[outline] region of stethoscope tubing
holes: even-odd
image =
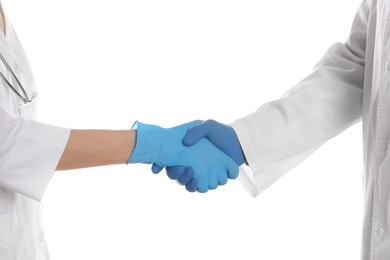
[[[0,76],[3,80],[14,93],[26,104],[33,101],[32,100],[31,98],[30,100],[26,91],[20,82],[18,78],[0,51],[0,58],[7,69],[15,80],[22,92],[22,94],[18,92],[15,88],[8,80],[0,70]]]

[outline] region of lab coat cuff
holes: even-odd
[[[239,180],[241,184],[248,193],[250,196],[255,197],[259,194],[258,191],[257,186],[253,177],[253,173],[249,166],[247,165],[241,165],[239,168],[239,173],[238,180]]]
[[[322,140],[314,144],[309,144],[306,146],[298,147],[287,152],[286,153],[274,152],[270,158],[268,152],[269,154],[273,148],[267,147],[267,140],[265,137],[263,144],[264,144],[263,151],[258,153],[253,145],[253,140],[247,130],[247,127],[244,121],[236,121],[231,125],[236,132],[250,168],[240,172],[240,180],[244,187],[251,195],[256,196],[260,194],[286,173],[289,171],[320,147],[326,140]],[[268,160],[264,160],[267,156]]]
[[[244,127],[237,121],[230,124],[230,125],[235,131],[239,139],[239,141],[247,163],[240,166],[239,178],[240,182],[248,193],[250,196],[256,197],[260,193],[258,189],[258,185],[255,180],[255,176],[261,173],[262,170],[260,166],[256,161],[254,157],[255,151],[250,144],[250,137]]]
[[[24,121],[21,125],[19,137],[15,146],[15,151],[13,156],[4,167],[5,174],[1,176],[2,181],[2,185],[9,189],[27,196],[37,201],[41,201],[48,184],[54,173],[68,141],[71,131],[70,129],[53,126],[33,121],[22,119]]]

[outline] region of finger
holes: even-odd
[[[228,164],[227,162],[227,167],[228,175],[229,179],[235,179],[237,178],[239,173],[239,169],[237,163],[234,161],[233,160],[229,160]]]
[[[220,174],[218,178],[218,184],[221,185],[225,185],[227,183],[228,179],[228,175],[227,173],[225,174]]]
[[[191,192],[195,192],[197,189],[197,185],[198,183],[196,178],[192,178],[190,182],[186,184],[186,187],[187,191]]]
[[[194,172],[192,168],[186,168],[184,172],[185,173],[181,175],[183,176],[180,176],[178,180],[180,184],[185,185],[191,181],[191,180],[194,176]]]
[[[171,166],[166,168],[167,170],[167,176],[171,179],[176,180],[180,178],[185,172],[185,170],[187,167],[178,165],[180,166]]]
[[[206,193],[209,189],[210,188],[206,185],[203,185],[199,186],[198,184],[197,191],[201,193]]]
[[[203,177],[202,179],[198,179],[197,191],[201,193],[204,193],[208,191],[209,189],[208,182],[206,182],[206,179],[205,181]]]
[[[209,181],[209,189],[212,190],[216,189],[218,186],[218,180],[217,176],[214,176],[217,174],[213,174],[211,175],[212,177]]]
[[[158,166],[158,165],[153,163],[152,168],[151,169],[154,174],[157,174],[163,170],[163,167]]]
[[[192,126],[187,132],[183,139],[183,144],[187,146],[193,145],[194,144],[200,140],[202,138],[207,136],[209,130],[208,129],[208,125],[204,123],[208,121],[205,121],[205,122]]]

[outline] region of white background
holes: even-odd
[[[263,103],[276,99],[310,73],[312,68],[331,44],[346,39],[360,0],[298,0],[258,1],[200,0],[196,1],[178,0],[151,1],[95,0],[3,0],[3,4],[29,56],[35,75],[39,93],[38,106],[38,121],[66,127],[84,129],[129,129],[134,120],[169,127],[196,119],[212,118],[224,123],[229,123],[254,111]],[[53,260],[117,259],[256,259],[279,260],[289,259],[312,260],[358,259],[360,251],[362,212],[362,160],[361,125],[357,124],[329,142],[256,198],[251,198],[237,181],[229,181],[227,185],[205,194],[187,193],[183,187],[168,179],[165,173],[153,176],[148,165],[111,166],[55,173],[43,199],[46,236]]]

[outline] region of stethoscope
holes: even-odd
[[[37,94],[35,91],[31,99],[29,98],[27,93],[25,89],[22,85],[14,72],[6,60],[0,52],[0,58],[3,63],[7,69],[10,73],[12,77],[15,81],[21,91],[22,92],[18,92],[15,87],[11,84],[1,71],[0,72],[0,76],[3,80],[8,86],[23,102],[25,104],[32,102],[37,96]]]

